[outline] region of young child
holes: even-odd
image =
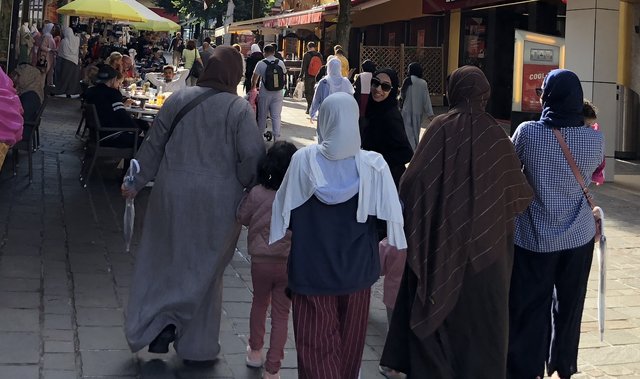
[[[583,106],[583,114],[584,118],[585,126],[590,127],[599,132],[599,125],[597,122],[597,109],[589,100],[585,99]],[[601,185],[605,182],[604,170],[606,161],[604,158],[601,164],[592,175],[592,181],[597,185]]]
[[[247,367],[259,368],[264,364],[264,379],[280,379],[279,371],[284,354],[284,348],[287,338],[288,321],[291,302],[285,293],[288,282],[287,263],[291,242],[291,231],[287,232],[286,237],[270,246],[269,239],[272,205],[276,192],[280,186],[296,148],[292,143],[278,140],[269,150],[259,169],[258,185],[249,192],[240,203],[237,214],[238,221],[248,227],[248,251],[251,256],[251,271],[253,287],[253,301],[250,316],[250,334],[246,360]],[[269,349],[264,361],[262,355],[262,349],[264,345],[266,314],[268,306],[271,305],[271,335]]]

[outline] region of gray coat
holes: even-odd
[[[217,91],[209,88],[193,87],[176,92],[168,98],[137,155],[141,170],[136,180],[136,189],[140,190],[149,180],[156,179],[149,200],[140,243],[136,253],[136,263],[126,315],[125,333],[131,348],[135,352],[147,345],[169,324],[176,325],[176,340],[174,346],[180,358],[195,360],[213,360],[221,350],[218,341],[221,312],[223,272],[233,255],[240,229],[236,219],[236,210],[244,189],[255,184],[258,163],[265,154],[265,146],[256,124],[254,112],[246,101],[229,93],[219,92],[209,98],[185,115],[169,139],[168,132],[174,117],[189,101],[205,91]]]
[[[402,115],[407,136],[413,150],[415,150],[419,141],[420,128],[425,116],[430,117],[434,115],[427,82],[424,80],[415,76],[411,76],[412,85],[407,89],[406,96],[403,103]]]

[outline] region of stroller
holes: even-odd
[[[244,97],[249,103],[254,110],[256,117],[256,121],[258,121],[258,100],[259,92],[256,88],[256,90],[252,90],[247,93]],[[263,136],[267,142],[273,141],[273,134],[271,130],[266,130]],[[268,117],[267,122],[266,129],[268,129],[270,121],[270,117]]]

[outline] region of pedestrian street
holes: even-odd
[[[0,379],[143,378],[260,378],[260,370],[248,368],[245,364],[252,296],[251,275],[245,230],[241,235],[234,258],[225,271],[220,343],[222,351],[216,364],[209,368],[185,367],[172,349],[168,354],[131,353],[123,332],[124,318],[135,257],[136,246],[151,189],[144,189],[136,199],[136,222],[132,252],[126,254],[122,235],[124,202],[120,194],[121,172],[112,161],[99,163],[86,189],[78,181],[83,145],[74,135],[80,118],[79,100],[51,98],[43,116],[41,128],[41,147],[34,155],[34,179],[29,185],[25,152],[21,154],[17,175],[13,175],[10,155],[0,173]],[[603,342],[599,338],[597,316],[597,262],[594,258],[583,317],[577,378],[640,378],[640,191],[640,166],[617,162],[622,184],[606,184],[593,190],[597,203],[605,210],[607,218],[608,254],[606,329]],[[387,323],[380,279],[373,289],[361,378],[379,378],[378,365],[385,339]],[[304,103],[286,98],[283,112],[282,136],[300,147],[314,143],[315,127],[306,117]],[[297,378],[295,345],[290,318],[289,332],[281,374],[282,378]]]

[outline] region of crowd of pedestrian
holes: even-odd
[[[133,198],[150,181],[154,181],[138,247],[124,330],[132,350],[166,354],[171,343],[186,365],[213,365],[221,349],[219,341],[224,270],[233,256],[242,225],[246,225],[254,291],[246,365],[264,369],[263,378],[279,378],[290,311],[292,315],[300,379],[358,379],[366,334],[372,286],[383,274],[389,326],[379,372],[388,378],[542,378],[546,372],[566,379],[576,373],[581,320],[596,231],[590,205],[561,146],[567,144],[585,184],[604,181],[604,143],[596,121],[596,107],[584,100],[580,80],[571,70],[551,70],[538,91],[543,110],[540,120],[522,123],[511,138],[485,109],[491,95],[490,84],[481,69],[466,65],[450,73],[445,87],[450,110],[435,117],[422,67],[412,62],[401,84],[397,72],[366,60],[355,79],[341,45],[325,62],[312,41],[302,60],[301,75],[310,120],[317,121],[317,143],[298,149],[281,137],[281,117],[287,68],[276,46],[253,44],[247,57],[242,56],[240,46],[218,46],[206,40],[200,49],[177,34],[168,44],[174,65],[159,64],[163,77],[149,80],[153,85],[173,90],[147,132],[136,157],[141,167],[132,186],[122,186],[123,196]],[[46,86],[58,80],[68,84],[54,86],[59,95],[78,91],[67,81],[79,78],[81,39],[68,27],[57,44],[50,22],[37,34],[24,27],[37,51],[12,74],[12,81],[0,75],[1,98],[31,110],[25,94],[42,103]],[[165,59],[154,50],[126,54],[112,50],[91,74],[94,85],[84,94],[106,126],[133,123],[119,89],[123,84],[139,81],[139,56],[154,62]],[[19,139],[18,116],[3,107],[0,146],[11,146]],[[262,136],[270,117],[276,142],[267,150]],[[267,309],[272,318],[268,353],[263,357]],[[114,140],[127,145],[136,135],[119,134]],[[237,87],[243,82],[248,101],[237,95]],[[177,72],[175,66],[183,60],[185,70]]]

